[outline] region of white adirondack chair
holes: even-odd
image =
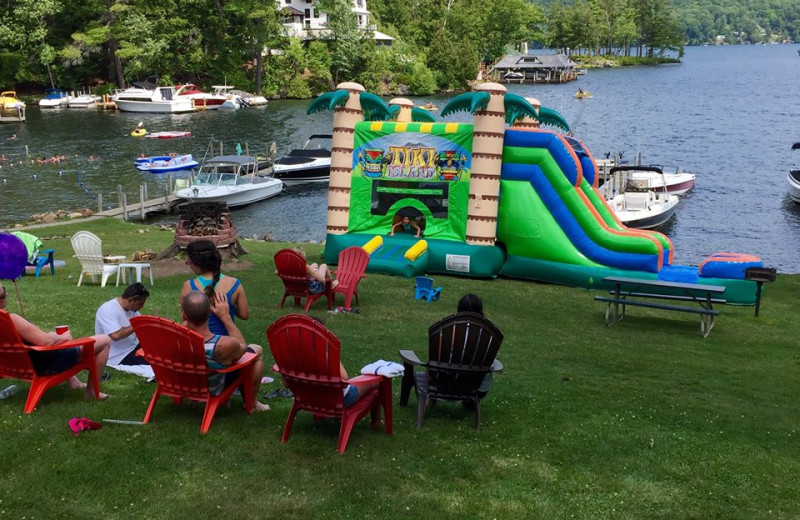
[[[102,242],[97,236],[90,232],[86,231],[79,231],[70,239],[75,253],[74,257],[80,261],[82,268],[80,276],[77,285],[80,286],[85,275],[90,275],[94,283],[97,275],[101,276],[101,287],[105,287],[108,278],[119,270],[119,263],[125,260],[125,256],[104,256],[102,252]]]

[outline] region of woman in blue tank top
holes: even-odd
[[[208,240],[198,240],[189,244],[186,250],[186,263],[197,277],[185,281],[181,293],[181,302],[184,296],[191,291],[202,291],[208,296],[213,306],[214,292],[223,292],[227,299],[230,310],[230,315],[233,320],[237,317],[245,321],[249,318],[250,312],[245,291],[239,279],[221,274],[222,259],[214,243]],[[228,335],[227,331],[222,323],[216,315],[212,313],[209,320],[209,329],[215,334]]]

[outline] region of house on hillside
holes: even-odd
[[[490,68],[489,75],[495,76],[500,83],[562,83],[577,80],[577,64],[564,54],[507,54]]]
[[[283,24],[289,36],[301,38],[305,41],[322,38],[327,34],[327,14],[317,11],[317,0],[275,0],[285,13]],[[388,46],[392,44],[394,38],[375,30],[375,26],[370,24],[370,13],[367,9],[366,0],[351,0],[353,14],[357,16],[359,28],[372,31],[373,37],[377,43]]]

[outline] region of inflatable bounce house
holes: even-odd
[[[745,268],[763,265],[757,257],[728,253],[715,254],[698,267],[672,265],[673,245],[662,233],[628,228],[621,224],[597,190],[598,170],[593,157],[580,141],[568,135],[569,126],[561,115],[531,99],[508,93],[501,84],[483,83],[474,91],[457,96],[440,112],[443,117],[465,109],[474,115],[473,123],[438,122],[407,99],[382,100],[355,83],[342,83],[334,91],[319,96],[310,106],[308,114],[333,109],[333,142],[324,257],[327,262],[336,263],[340,251],[355,244],[370,252],[368,271],[405,276],[433,273],[479,277],[505,276],[587,288],[608,289],[601,280],[608,275],[721,285],[726,287],[725,297],[729,303],[754,304],[756,283],[744,279]]]

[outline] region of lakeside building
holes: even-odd
[[[282,23],[290,37],[297,37],[305,41],[324,38],[329,32],[327,25],[327,15],[317,9],[317,0],[276,0],[279,6],[287,14]],[[359,29],[371,31],[376,42],[382,45],[390,46],[395,39],[390,36],[375,30],[375,26],[370,24],[370,13],[367,8],[366,0],[351,0],[351,10],[356,15]]]
[[[489,74],[497,77],[497,81],[501,83],[562,83],[576,80],[578,75],[577,64],[564,54],[506,54],[489,69]]]

